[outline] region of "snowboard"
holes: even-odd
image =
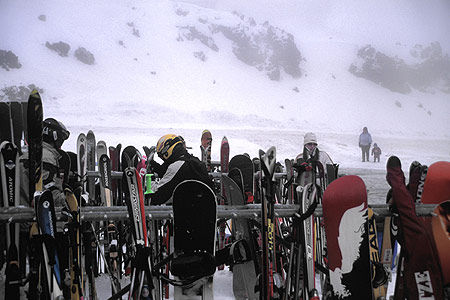
[[[254,169],[252,160],[248,156],[244,155],[235,155],[230,161],[229,166],[229,170],[236,168],[240,170],[242,174],[243,182],[243,191],[245,196],[244,200],[248,203],[253,203],[254,191]]]
[[[427,204],[438,204],[442,202],[450,199],[450,162],[443,161],[439,161],[434,163],[429,166],[424,184],[422,199],[422,203]]]
[[[255,292],[255,287],[257,284],[257,275],[259,273],[256,255],[258,247],[257,242],[255,244],[252,234],[252,228],[251,223],[249,220],[242,218],[234,218],[232,231],[236,241],[243,239],[245,239],[252,255],[250,260],[233,266],[233,293],[236,299],[240,300],[249,299],[259,299],[259,292]],[[226,197],[231,205],[246,205],[243,194],[238,183],[223,173],[221,179],[225,191]],[[232,169],[238,171],[238,169]]]
[[[368,230],[367,196],[365,184],[362,179],[357,176],[348,175],[340,178],[333,181],[324,192],[323,199],[323,216],[324,220],[328,251],[328,262],[330,282],[332,289],[332,295],[329,299],[372,299],[372,292],[369,251]]]
[[[174,237],[174,257],[171,262],[170,269],[172,275],[185,282],[190,282],[186,287],[175,287],[174,294],[174,300],[185,299],[189,299],[195,295],[199,296],[203,299],[213,299],[213,275],[216,269],[214,256],[215,252],[216,222],[216,197],[213,191],[205,184],[196,180],[186,180],[179,184],[175,189],[173,193]]]
[[[439,255],[439,259],[444,281],[444,285],[450,284],[450,221],[450,200],[444,201],[439,204],[434,211],[434,214],[431,221],[432,225],[433,238],[436,244],[437,251]]]
[[[423,204],[438,204],[431,219],[431,223],[433,235],[437,250],[442,271],[445,285],[450,283],[450,262],[449,258],[450,240],[450,229],[449,220],[450,212],[449,208],[450,192],[450,162],[441,161],[431,164],[429,167],[424,186],[422,200]]]

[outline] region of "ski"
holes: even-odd
[[[0,144],[0,171],[2,198],[1,206],[6,207],[13,207],[19,205],[19,174],[19,153],[18,149],[12,142],[5,141]],[[20,290],[21,276],[18,252],[19,246],[19,223],[8,223],[6,226],[6,253],[7,263],[5,272],[6,276],[5,287],[5,298],[11,300],[20,298]]]
[[[118,280],[120,273],[118,255],[118,233],[114,222],[108,221],[110,222],[106,222],[106,229],[104,233],[105,239],[104,248],[107,272],[111,280],[112,294],[116,294],[120,289],[120,284]],[[99,170],[101,177],[100,184],[102,200],[103,205],[107,207],[113,206],[113,198],[111,186],[112,181],[111,178],[111,162],[107,154],[103,152],[99,159]]]
[[[107,146],[105,141],[101,140],[97,142],[96,148],[96,152],[97,160],[100,160],[100,158],[103,154],[107,154],[108,150]]]
[[[211,164],[211,153],[212,139],[212,135],[210,131],[206,129],[202,132],[200,150],[201,148],[201,161],[205,163],[208,171],[209,173],[212,169]]]
[[[279,298],[280,296],[276,291],[275,281],[276,277],[275,271],[274,269],[276,265],[275,238],[275,220],[274,207],[275,201],[274,178],[276,159],[276,151],[275,147],[270,147],[267,152],[260,150],[259,154],[261,169],[260,178],[261,182],[260,186],[261,190],[261,214],[262,222],[261,226],[262,244],[262,275],[260,278],[259,286],[262,300],[269,300],[273,298]]]
[[[70,212],[71,216],[67,225],[68,231],[70,248],[69,251],[70,273],[71,283],[70,289],[71,295],[71,299],[80,300],[84,298],[84,283],[82,267],[82,260],[81,227],[81,219],[79,205],[78,201],[71,189],[65,188],[64,192],[66,197],[66,202]]]
[[[295,188],[294,184],[292,184],[295,178],[294,175],[293,161],[290,159],[285,159],[286,174],[287,174],[286,178],[286,182],[283,189],[287,190],[285,194],[286,202],[286,203],[293,204],[294,202],[294,198]]]
[[[450,215],[450,201],[447,200],[442,202],[438,205],[434,211],[434,214],[431,221],[432,225],[432,229],[434,241],[435,242],[438,254],[443,277],[443,282],[444,286],[448,286],[450,283],[450,260],[449,256],[450,250],[450,242],[448,230],[449,222],[448,216]]]
[[[41,193],[36,193],[35,202],[36,200],[36,217],[39,228],[39,232],[42,237],[42,253],[43,255],[41,265],[41,282],[44,281],[44,285],[45,287],[43,292],[51,299],[55,299],[60,300],[64,299],[62,289],[62,277],[60,271],[58,256],[56,252],[56,242],[55,238],[56,232],[56,219],[52,193],[47,190]]]
[[[95,136],[92,130],[89,130],[86,136],[86,170],[89,171],[95,171],[96,161],[96,143]],[[93,177],[88,177],[87,180],[87,191],[89,195],[89,204],[92,205],[96,205],[95,181]]]
[[[315,280],[315,266],[316,256],[315,252],[316,246],[315,244],[316,240],[316,234],[315,229],[317,225],[314,216],[311,215],[302,222],[300,226],[302,251],[302,263],[298,262],[299,265],[303,265],[303,292],[302,294],[305,299],[310,299],[316,291]],[[313,205],[317,205],[319,196],[319,189],[316,184],[310,183],[305,186],[298,186],[296,190],[297,192],[298,198],[301,202],[301,213],[306,214]]]
[[[371,265],[371,273],[373,292],[373,296],[375,300],[381,299],[385,299],[386,295],[386,291],[384,287],[388,279],[388,274],[381,262],[378,243],[378,238],[377,233],[376,222],[374,213],[371,207],[368,207],[368,226],[369,242],[369,246]]]
[[[43,112],[42,101],[38,91],[35,88],[30,94],[28,99],[27,114],[28,160],[29,171],[28,176],[29,185],[28,189],[29,195],[29,202],[31,206],[36,208],[34,193],[36,191],[40,192],[43,188],[42,177],[42,144],[43,122]],[[37,223],[33,223],[30,229],[30,249],[29,253],[30,263],[29,289],[28,294],[29,299],[36,299],[40,296],[39,278],[40,250],[41,246],[38,235],[39,235]]]
[[[124,171],[123,178],[126,197],[125,199],[130,217],[130,224],[134,242],[134,251],[135,255],[132,267],[130,292],[127,299],[131,299],[134,295],[136,299],[140,299],[143,289],[145,283],[151,291],[153,299],[159,299],[159,284],[155,285],[157,279],[153,280],[152,273],[152,267],[150,259],[150,254],[151,250],[148,243],[147,229],[144,205],[144,199],[142,185],[142,181],[138,172],[135,167],[127,167]],[[128,156],[125,151],[125,158]]]
[[[86,136],[84,133],[80,133],[77,139],[77,172],[79,177],[79,181],[82,183],[84,192],[85,191],[87,191],[86,186],[86,182],[85,178],[87,171],[86,159],[87,155],[86,149],[87,147],[87,143]],[[85,205],[84,204],[83,202],[81,206]]]
[[[89,131],[86,136],[83,132],[78,136],[77,143],[78,162],[77,167],[80,179],[83,185],[83,192],[88,192],[88,199],[83,199],[81,196],[81,206],[90,206],[94,204],[95,194],[95,183],[94,178],[87,177],[87,171],[91,171],[95,170],[95,137],[92,131]],[[83,232],[82,239],[82,243],[84,250],[84,255],[82,259],[88,283],[85,293],[89,299],[97,299],[97,296],[95,282],[95,274],[97,273],[96,262],[96,252],[95,233],[91,228],[90,223],[83,221],[82,224]]]

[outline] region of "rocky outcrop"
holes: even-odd
[[[19,61],[18,56],[16,55],[11,51],[4,50],[0,50],[0,67],[8,71],[11,69],[18,69],[22,67],[22,66]]]
[[[259,24],[252,18],[248,18],[235,12],[229,18],[225,19],[221,15],[194,18],[190,15],[190,11],[184,8],[179,8],[175,11],[179,17],[186,17],[186,20],[196,20],[190,22],[189,25],[179,26],[179,34],[178,41],[193,41],[197,40],[210,49],[216,52],[220,51],[214,39],[223,36],[229,40],[232,44],[232,51],[236,58],[248,65],[254,67],[263,72],[272,80],[280,80],[282,76],[282,71],[294,78],[298,78],[302,75],[300,64],[303,58],[295,42],[293,35],[279,28],[273,26],[266,22]]]
[[[450,58],[448,54],[444,53],[439,43],[435,42],[428,46],[416,45],[411,49],[410,54],[414,62],[409,64],[405,61],[411,61],[395,56],[389,56],[379,51],[371,45],[367,45],[359,49],[356,62],[350,66],[349,71],[356,76],[367,79],[392,91],[404,94],[408,94],[414,89],[424,92],[431,93],[438,91],[446,93],[450,93]]]
[[[0,98],[2,98],[8,101],[12,102],[16,101],[17,102],[24,102],[28,101],[28,98],[30,94],[33,89],[37,89],[41,94],[45,91],[42,89],[37,88],[34,84],[31,84],[27,86],[22,85],[20,86],[10,86],[0,89]]]
[[[95,58],[93,54],[84,48],[83,47],[79,47],[75,52],[74,55],[78,60],[86,64],[91,65],[95,64]]]
[[[66,43],[61,41],[57,43],[50,43],[47,41],[45,45],[48,49],[55,51],[56,53],[62,57],[67,57],[70,50],[70,45]]]

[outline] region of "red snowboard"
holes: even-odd
[[[433,236],[439,256],[439,259],[445,285],[450,283],[450,201],[450,162],[440,161],[430,165],[425,182],[423,194],[422,198],[422,202],[426,204],[440,204],[434,211],[435,216],[432,217],[431,223]]]
[[[328,265],[330,272],[330,282],[333,289],[333,297],[329,299],[372,299],[371,273],[368,238],[367,194],[365,185],[362,179],[357,176],[344,176],[332,182],[325,191],[323,197],[323,215],[325,224],[328,252]]]

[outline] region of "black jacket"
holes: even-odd
[[[214,190],[214,187],[211,179],[208,174],[205,164],[203,163],[197,158],[188,153],[182,145],[177,145],[174,150],[172,156],[161,165],[156,171],[161,179],[155,187],[153,188],[155,192],[151,197],[151,205],[158,205],[166,203],[171,199],[174,190],[178,184],[185,180],[192,179],[202,181]]]

